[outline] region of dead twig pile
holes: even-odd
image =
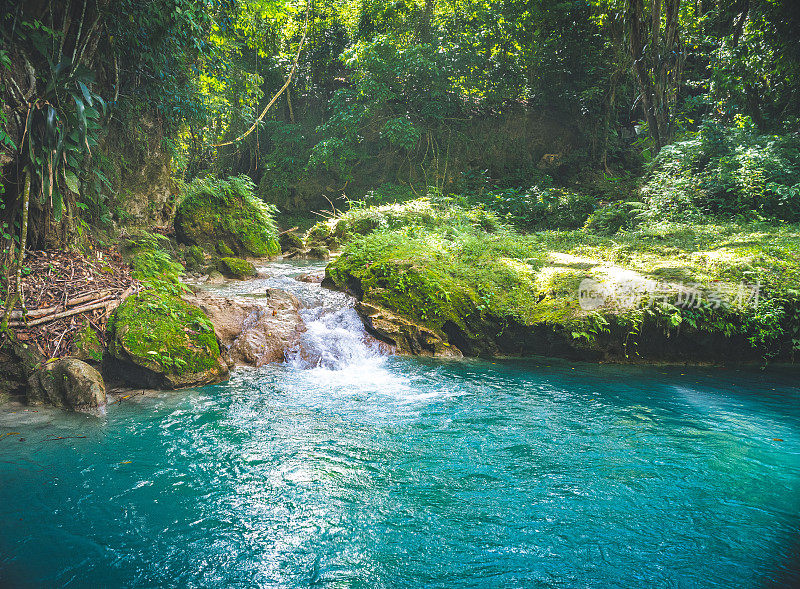
[[[26,310],[18,306],[12,312],[9,325],[18,340],[37,345],[49,359],[68,355],[73,348],[74,338],[88,325],[95,330],[101,343],[104,339],[106,326],[110,314],[125,298],[141,289],[140,283],[133,278],[130,266],[124,262],[118,252],[111,250],[97,250],[91,260],[77,252],[50,250],[31,252],[25,257],[22,287]]]

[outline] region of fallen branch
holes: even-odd
[[[27,323],[15,321],[16,322],[9,322],[9,326],[14,327],[32,327],[66,317],[99,309],[104,308],[112,304],[119,303],[117,300],[107,300],[105,301],[79,307],[51,315],[46,316]]]
[[[54,306],[50,307],[38,309],[28,310],[26,316],[34,319],[40,317],[45,316],[58,311],[60,307]],[[10,314],[10,319],[17,320],[21,319],[23,316],[23,310],[15,310]]]
[[[89,293],[72,299],[66,302],[66,306],[71,307],[92,301],[98,301],[102,300],[112,294],[112,291],[108,290],[105,290],[98,293],[98,292]]]

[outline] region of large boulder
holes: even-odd
[[[254,196],[252,182],[244,176],[225,180],[210,178],[196,180],[187,187],[185,197],[178,207],[174,223],[178,241],[185,244],[202,246],[209,251],[224,249],[238,256],[265,257],[280,254],[277,228],[273,219],[274,209]]]
[[[4,338],[0,350],[0,393],[20,394],[24,393],[31,375],[46,359],[42,353],[35,347],[14,339]]]
[[[270,362],[283,361],[287,352],[299,346],[300,336],[305,329],[303,321],[299,314],[300,302],[293,294],[277,289],[267,289],[265,299],[248,301],[214,296],[203,292],[185,296],[184,300],[202,309],[213,324],[220,341],[227,350],[231,362],[238,365],[259,366]]]
[[[281,233],[279,237],[279,242],[282,253],[288,253],[294,251],[303,249],[304,245],[303,239],[292,231],[286,231],[288,232]]]
[[[176,297],[148,291],[129,297],[115,310],[108,322],[108,352],[111,366],[119,376],[147,387],[175,389],[220,382],[228,378],[228,364],[222,359],[214,326],[200,309]]]
[[[49,405],[66,409],[83,411],[99,409],[104,410],[106,403],[106,391],[103,378],[97,370],[88,364],[80,360],[71,358],[48,362],[33,372],[29,378],[28,385],[28,403]]]

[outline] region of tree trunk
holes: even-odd
[[[24,309],[24,300],[21,285],[21,276],[24,260],[27,240],[28,220],[28,216],[30,196],[31,176],[30,170],[26,168],[23,194],[21,227],[20,234],[20,245],[18,257],[14,260],[15,266],[15,278],[13,288],[13,295],[11,283],[8,286],[9,293],[6,302],[4,316],[0,327],[0,331],[5,332],[8,328],[8,322],[13,309],[18,301]]]
[[[637,80],[640,86],[642,105],[651,135],[654,139],[656,152],[662,147],[658,121],[655,112],[655,89],[647,67],[643,50],[642,27],[642,19],[643,11],[642,0],[630,0],[628,10],[628,21],[630,32],[630,49]]]

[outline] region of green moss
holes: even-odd
[[[320,246],[312,246],[308,251],[308,256],[313,259],[327,260],[330,256],[330,251],[326,247]]]
[[[234,256],[234,252],[228,245],[223,242],[217,244],[216,250],[219,255],[225,257],[230,257]]]
[[[101,343],[97,332],[88,321],[83,329],[77,334],[73,342],[74,356],[80,359],[98,362],[102,361],[103,353],[103,347]]]
[[[201,267],[205,261],[205,256],[203,251],[198,245],[191,245],[184,250],[184,258],[187,270],[195,270]]]
[[[218,369],[221,364],[219,347],[213,326],[202,311],[178,298],[151,291],[146,291],[137,295],[129,297],[115,310],[108,322],[108,350],[112,356],[129,361],[155,372],[170,375],[182,375]]]
[[[286,253],[292,251],[301,249],[305,246],[302,238],[293,232],[287,232],[280,235],[279,240],[282,253]]]
[[[243,279],[257,275],[257,271],[254,265],[250,262],[241,258],[227,257],[218,259],[216,266],[219,272],[226,277],[237,279]]]
[[[175,220],[176,234],[180,241],[187,244],[204,245],[212,249],[224,246],[233,254],[260,257],[277,255],[280,251],[277,228],[273,218],[275,208],[257,199],[253,194],[253,185],[249,178],[244,176],[225,180],[210,178],[195,181],[187,187],[186,194],[177,211]]]

